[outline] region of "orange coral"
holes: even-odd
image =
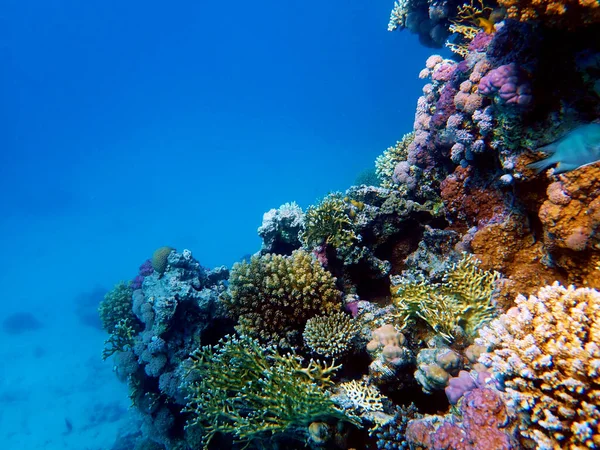
[[[573,28],[600,22],[600,2],[597,0],[499,0],[499,5],[506,8],[509,19],[510,18],[519,20],[523,22],[532,21],[541,21],[548,25],[567,28]]]

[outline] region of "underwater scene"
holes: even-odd
[[[0,268],[3,295],[0,316],[0,442],[3,450],[288,450],[600,450],[600,0],[373,0],[238,3],[181,1],[23,2],[8,0],[1,10],[0,55],[3,61],[0,237],[4,255]]]

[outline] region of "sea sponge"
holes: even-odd
[[[166,246],[158,248],[154,253],[151,260],[152,266],[156,272],[162,275],[166,270],[168,263],[168,257],[173,250],[175,250],[174,248]]]
[[[317,315],[328,314],[341,310],[341,293],[335,288],[335,278],[305,251],[296,249],[291,256],[268,254],[261,256],[253,256],[249,262],[236,263],[232,269],[229,281],[229,292],[223,296],[223,300],[231,315],[238,319],[237,331],[260,339],[264,342],[276,343],[281,346],[288,346],[295,341],[309,319]]]
[[[576,289],[572,286],[566,288],[557,283],[541,288],[536,296],[527,297],[520,295],[516,298],[515,306],[480,330],[480,338],[476,343],[491,347],[492,351],[481,356],[480,362],[491,368],[495,377],[503,383],[510,400],[509,405],[522,415],[521,435],[537,443],[537,448],[546,449],[568,448],[573,449],[600,448],[600,336],[600,292],[587,288]]]
[[[313,352],[326,357],[338,357],[348,352],[352,346],[352,342],[357,336],[359,331],[359,327],[356,322],[349,315],[342,312],[335,312],[329,315],[313,317],[307,321],[303,334],[304,342]]]

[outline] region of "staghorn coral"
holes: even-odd
[[[331,376],[341,366],[323,365],[312,360],[304,367],[299,357],[291,354],[281,356],[273,346],[261,346],[257,340],[243,335],[239,337],[227,336],[215,346],[205,346],[193,353],[189,361],[190,369],[186,377],[189,394],[186,409],[192,416],[185,428],[200,427],[205,435],[204,448],[208,448],[208,444],[217,433],[229,434],[242,443],[259,442],[286,434],[301,439],[308,438],[310,423],[322,420],[340,420],[358,424],[358,418],[345,413],[334,405],[326,389],[332,385]]]
[[[313,317],[306,322],[303,334],[303,338],[306,345],[314,352],[322,356],[329,357],[338,357],[348,352],[352,346],[352,342],[357,336],[360,330],[358,324],[347,314],[338,311],[328,315]]]
[[[325,197],[318,205],[309,207],[306,212],[305,217],[305,229],[300,233],[300,238],[305,248],[312,249],[319,246],[328,245],[333,247],[342,251],[347,250],[360,239],[354,232],[352,220],[350,216],[351,206],[342,197],[340,193],[332,193]]]
[[[492,319],[495,314],[495,309],[491,302],[496,282],[501,276],[498,272],[483,271],[478,267],[479,261],[471,255],[464,253],[462,259],[451,267],[444,275],[442,283],[435,283],[428,281],[421,277],[415,279],[401,278],[394,280],[395,284],[391,288],[393,301],[406,325],[415,318],[421,318],[437,333],[448,341],[452,341],[458,333],[465,334],[467,338],[474,335],[475,331],[484,323]]]
[[[516,305],[481,330],[477,344],[490,346],[492,351],[481,356],[480,362],[491,368],[495,377],[502,382],[510,399],[509,404],[522,415],[521,434],[536,443],[538,448],[549,449],[569,448],[573,449],[596,448],[600,445],[600,410],[598,406],[600,398],[600,292],[586,288],[564,287],[557,283],[540,289],[536,296],[518,296],[515,301]]]
[[[289,346],[296,340],[297,336],[303,329],[308,319],[321,314],[328,314],[341,309],[341,293],[335,288],[335,278],[306,252],[302,250],[296,250],[289,256],[268,254],[263,256],[253,256],[249,262],[236,263],[231,272],[229,293],[223,296],[223,301],[231,314],[239,321],[236,329],[241,333],[260,338],[264,342],[276,343],[281,346]]]
[[[133,303],[132,298],[133,290],[130,284],[122,281],[115,285],[112,290],[105,295],[99,306],[98,310],[103,327],[107,332],[112,334],[118,324],[126,321],[132,325],[139,323],[132,310]]]
[[[109,357],[118,352],[125,352],[131,349],[134,343],[134,338],[136,331],[132,325],[130,319],[124,318],[119,321],[115,326],[109,337],[105,342],[105,346],[102,353],[102,359],[105,360]]]

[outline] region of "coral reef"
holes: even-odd
[[[337,357],[349,352],[353,346],[353,342],[359,333],[359,328],[355,321],[347,314],[338,311],[324,316],[317,316],[307,320],[303,333],[304,344],[312,351],[321,356],[330,358]]]
[[[388,28],[410,30],[428,47],[449,47],[452,57],[432,55],[419,75],[425,82],[416,106],[413,130],[379,156],[369,174],[344,192],[331,193],[304,211],[292,202],[266,212],[258,230],[262,249],[229,270],[224,267],[206,270],[190,254],[163,247],[141,266],[132,283],[120,283],[101,303],[100,316],[109,336],[102,356],[113,360],[117,377],[127,383],[140,422],[127,447],[178,450],[190,448],[363,450],[370,449],[438,449],[600,448],[598,308],[600,281],[600,170],[597,163],[600,108],[600,7],[596,0],[498,0],[397,0]],[[565,288],[555,282],[579,286]]]
[[[263,215],[263,220],[261,225],[258,229],[258,234],[263,241],[261,251],[262,254],[270,253],[283,254],[288,255],[294,250],[300,248],[301,244],[299,237],[304,228],[304,214],[302,210],[294,201],[280,206],[278,209],[271,209]]]
[[[492,295],[495,287],[495,283],[500,277],[500,273],[483,271],[478,266],[479,262],[470,255],[464,254],[461,260],[455,264],[444,274],[443,283],[433,283],[420,277],[415,279],[405,278],[397,278],[392,288],[392,297],[401,318],[407,324],[418,318],[426,322],[434,332],[450,342],[458,336],[463,336],[467,338],[474,335],[477,329],[486,322],[492,319],[495,314],[495,309],[492,303]]]
[[[305,440],[309,433],[309,425],[318,420],[335,420],[357,421],[335,406],[325,389],[331,385],[331,376],[338,367],[331,365],[322,365],[311,360],[307,366],[302,366],[299,358],[291,354],[280,356],[274,347],[263,347],[254,339],[242,335],[238,338],[228,337],[220,341],[217,346],[204,347],[192,354],[189,372],[185,378],[192,380],[187,387],[189,392],[186,410],[193,414],[186,427],[201,426],[205,435],[204,449],[217,433],[233,435],[236,440],[241,442],[264,441],[285,433]]]
[[[238,321],[237,330],[250,336],[257,337],[263,342],[274,343],[285,348],[299,341],[298,337],[308,320],[315,316],[332,313],[341,310],[341,293],[336,289],[335,280],[310,254],[302,250],[297,250],[290,256],[268,254],[263,256],[253,256],[249,262],[238,263],[233,267],[229,280],[229,293],[223,296],[223,301],[229,311]]]
[[[520,427],[522,436],[535,442],[538,448],[593,448],[600,445],[598,398],[600,387],[598,380],[598,372],[600,365],[600,322],[600,292],[585,288],[564,287],[556,283],[541,289],[536,296],[519,296],[515,301],[516,305],[481,330],[479,344],[491,347],[492,351],[481,356],[480,361],[491,368],[494,375],[504,386],[509,398],[509,404],[523,416]]]
[[[454,420],[452,416],[446,417],[432,416],[420,419],[413,420],[408,423],[405,434],[410,448],[419,449],[432,449],[483,450],[489,449],[506,450],[515,450],[520,448],[514,433],[514,419],[510,414],[500,394],[495,390],[487,388],[477,388],[468,392],[464,397],[460,405],[461,422]]]

